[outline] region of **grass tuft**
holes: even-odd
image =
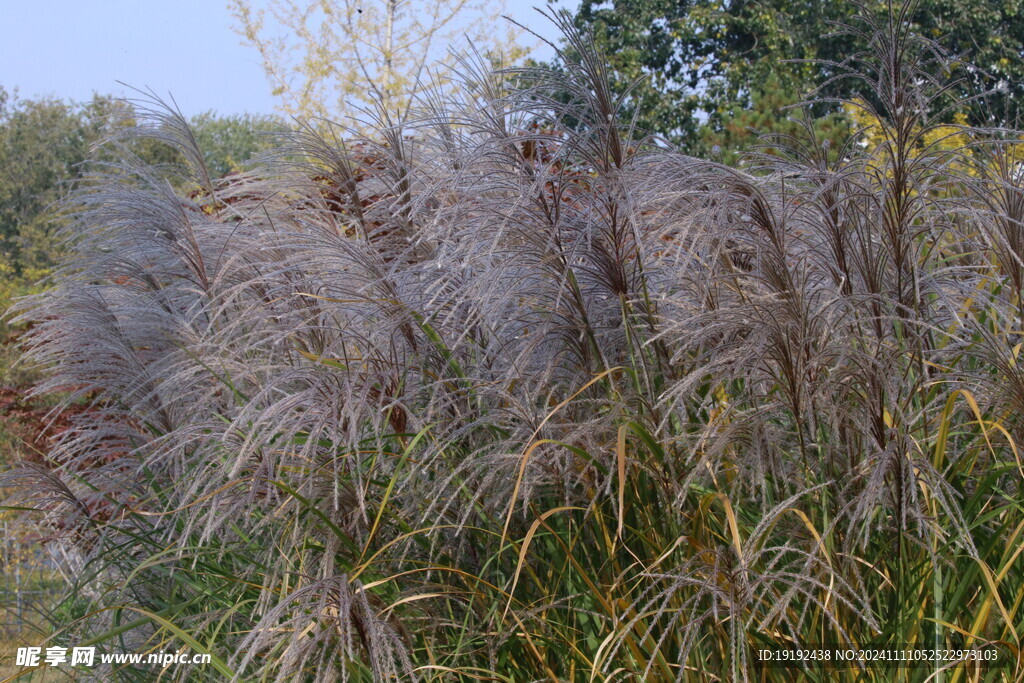
[[[78,196],[68,239],[71,257],[53,277],[53,287],[18,304],[20,320],[31,323],[27,357],[48,370],[36,393],[62,395],[70,418],[45,461],[4,477],[21,492],[11,504],[38,507],[79,580],[56,614],[52,641],[95,642],[112,651],[182,647],[216,654],[213,668],[168,670],[169,676],[280,680],[789,680],[794,671],[756,667],[754,649],[792,644],[903,645],[999,644],[1003,666],[982,675],[976,664],[802,672],[808,680],[1000,680],[1020,671],[1024,592],[1022,465],[1024,375],[1019,360],[1024,310],[1024,180],[1020,132],[951,126],[928,105],[945,92],[926,64],[946,57],[939,46],[909,33],[904,12],[883,24],[859,24],[875,48],[836,67],[865,88],[850,104],[875,122],[868,145],[857,131],[837,155],[815,139],[813,126],[732,167],[686,156],[622,123],[602,60],[564,19],[562,24],[577,60],[558,73],[534,69],[491,73],[481,59],[465,58],[460,90],[431,96],[404,121],[381,116],[375,137],[362,139],[338,126],[298,129],[249,173],[214,181],[184,120],[155,106],[135,135],[153,135],[183,152],[196,191],[177,195],[155,171],[132,161],[103,168]],[[144,678],[148,672],[123,669],[111,676]]]

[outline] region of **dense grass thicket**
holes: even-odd
[[[910,34],[898,12],[885,25],[862,25],[874,48],[842,66],[866,94],[852,105],[875,121],[875,144],[822,145],[808,120],[805,136],[767,141],[777,152],[730,167],[680,154],[620,123],[601,60],[566,24],[572,55],[564,71],[489,72],[485,58],[463,61],[459,94],[432,97],[402,123],[381,112],[376,138],[359,140],[327,124],[287,134],[277,153],[249,174],[213,182],[185,122],[165,113],[137,133],[160,137],[186,157],[196,192],[176,193],[158,170],[127,159],[101,169],[78,197],[69,258],[47,291],[19,305],[30,324],[29,358],[50,369],[38,392],[62,392],[75,411],[46,465],[28,465],[4,480],[22,488],[16,504],[46,509],[51,531],[76,564],[77,587],[58,608],[54,642],[139,652],[186,648],[215,654],[207,668],[169,668],[166,677],[259,680],[433,680],[458,681],[791,680],[796,672],[755,667],[753,649],[790,643],[1000,644],[1003,664],[806,671],[809,680],[1003,680],[1016,676],[1024,627],[1024,469],[1018,446],[1024,435],[1024,178],[1020,132],[947,126],[951,112],[932,109],[944,92],[927,61],[945,58],[936,46]],[[120,668],[104,680],[151,680],[153,670]]]

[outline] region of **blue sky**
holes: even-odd
[[[0,0],[0,84],[9,91],[17,88],[21,98],[52,96],[80,101],[89,99],[93,92],[132,95],[118,80],[138,88],[151,88],[164,98],[169,92],[187,116],[212,109],[222,114],[272,112],[275,103],[254,49],[243,46],[231,27],[232,18],[224,0]],[[547,38],[553,34],[550,28],[531,8],[545,0],[508,0],[509,14]],[[534,53],[544,59],[552,53],[548,47]]]

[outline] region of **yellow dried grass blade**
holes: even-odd
[[[597,374],[573,394],[555,406],[545,417],[534,431],[529,440],[531,444],[523,454],[515,484],[510,498],[509,507],[503,527],[502,534],[502,540],[506,539],[509,525],[511,520],[530,454],[540,445],[544,443],[556,443],[552,440],[542,440],[534,443],[534,440],[549,420],[561,409],[591,386],[613,372],[621,370],[619,365]]]
[[[586,510],[576,506],[560,506],[547,511],[542,514],[532,523],[525,536],[521,546],[518,559],[511,586],[508,592],[509,598],[502,616],[503,620],[507,617],[512,601],[515,590],[518,583],[528,550],[533,537],[541,524],[549,517],[559,512],[569,510]]]

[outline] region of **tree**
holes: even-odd
[[[47,209],[67,193],[72,182],[78,177],[81,165],[88,157],[91,146],[103,132],[103,124],[92,114],[107,104],[98,100],[83,108],[75,108],[59,100],[49,99],[22,101],[0,88],[0,252],[7,267],[19,273],[26,268],[43,266],[48,259],[50,229]]]
[[[824,83],[823,96],[842,98],[858,96],[857,84],[840,78],[839,61],[869,48],[868,35],[838,30],[840,24],[851,22],[860,9],[884,22],[892,3],[873,0],[860,3],[843,0],[646,0],[584,0],[573,18],[577,26],[591,36],[610,62],[619,89],[637,81],[631,100],[641,126],[695,149],[706,132],[720,134],[736,112],[748,109],[772,77],[783,86],[791,105]],[[1024,81],[1024,3],[995,0],[917,0],[906,7],[912,31],[937,40],[952,53],[965,55],[974,67],[958,66],[952,76],[963,80],[949,94],[961,100],[995,89],[989,96],[967,104],[969,122],[977,124],[1005,124],[1020,120]]]
[[[190,121],[199,147],[203,152],[206,163],[212,176],[218,178],[240,170],[243,164],[260,153],[269,149],[273,145],[275,133],[280,132],[281,124],[272,117],[248,114],[225,116],[218,116],[213,112],[206,112],[194,116]]]
[[[792,106],[801,98],[781,77],[770,73],[763,82],[751,89],[750,103],[741,104],[734,101],[723,107],[718,113],[719,125],[705,125],[700,130],[699,144],[705,152],[728,164],[733,164],[742,156],[756,147],[762,152],[775,153],[779,142],[790,143],[795,140],[808,142],[808,123],[816,142],[827,147],[829,157],[836,158],[852,129],[846,110],[824,113],[818,116],[809,116],[807,111]]]
[[[431,77],[443,81],[449,80],[444,68],[454,62],[448,51],[468,38],[478,49],[509,61],[525,53],[517,44],[515,26],[501,18],[505,0],[432,0],[414,3],[404,0],[273,0],[268,11],[254,10],[250,0],[232,0],[231,5],[243,43],[256,47],[283,112],[306,119],[315,117],[356,120],[378,100],[391,114],[406,109],[420,83]],[[442,67],[432,74],[426,72],[431,64]]]

